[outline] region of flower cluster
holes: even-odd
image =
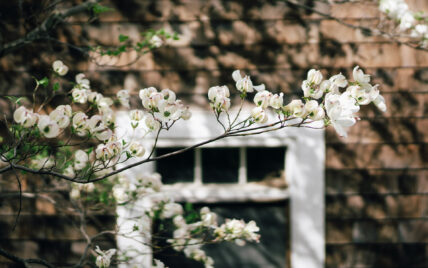
[[[175,250],[182,251],[187,257],[204,263],[206,268],[213,267],[214,262],[211,257],[207,256],[205,252],[201,248],[204,242],[203,238],[196,237],[195,234],[201,233],[212,232],[214,239],[213,241],[234,241],[239,245],[244,245],[246,241],[252,242],[254,241],[258,242],[260,236],[256,233],[259,229],[254,221],[247,223],[233,219],[233,220],[227,219],[225,223],[218,227],[217,219],[217,215],[207,207],[201,208],[199,214],[199,220],[189,223],[184,218],[182,209],[180,209],[178,204],[172,203],[175,204],[173,210],[175,214],[173,218],[173,225],[177,228],[173,233],[173,238],[167,240]],[[165,209],[166,205],[162,208]]]
[[[70,198],[74,199],[75,200],[79,199],[81,196],[81,192],[87,193],[91,193],[94,192],[95,188],[95,185],[92,183],[83,184],[79,183],[72,183],[71,185]]]
[[[162,185],[160,176],[157,172],[152,174],[143,174],[132,181],[126,176],[120,176],[118,179],[118,183],[113,186],[112,193],[113,196],[118,203],[125,203],[133,200],[137,200],[143,196],[149,194],[155,193],[160,191]]]
[[[194,235],[195,234],[203,232],[204,230],[209,231],[217,227],[217,215],[210,211],[208,207],[205,207],[200,210],[200,220],[191,223],[187,223],[180,210],[176,208],[176,213],[173,218],[173,223],[176,228],[173,233],[173,238],[167,240],[172,245],[174,249],[178,251],[182,251],[185,255],[187,257],[203,263],[204,263],[205,267],[208,268],[213,267],[214,262],[212,258],[206,255],[205,251],[201,248],[204,242],[203,238],[199,238]]]
[[[349,82],[343,74],[336,74],[325,81],[322,74],[319,70],[311,69],[307,74],[307,79],[302,82],[303,99],[295,99],[284,106],[284,93],[275,94],[265,89],[264,85],[255,88],[248,76],[241,77],[239,70],[233,72],[232,76],[236,82],[246,79],[246,84],[245,89],[241,84],[237,85],[238,90],[242,92],[252,92],[254,87],[257,91],[253,99],[255,106],[250,112],[251,123],[257,123],[262,124],[268,122],[268,108],[272,108],[284,121],[295,118],[307,122],[323,120],[328,124],[332,124],[340,136],[346,136],[348,128],[356,123],[357,118],[356,114],[359,110],[359,106],[374,103],[381,111],[386,112],[385,99],[379,94],[378,85],[370,85],[370,76],[366,74],[357,66],[353,70],[354,82]],[[217,116],[223,112],[227,113],[230,106],[229,89],[225,86],[217,86],[209,88],[208,98],[213,109]],[[245,98],[245,94],[240,97]],[[234,125],[229,127],[233,129]]]
[[[48,115],[42,115],[26,108],[22,106],[15,110],[13,117],[15,122],[23,126],[23,127],[30,128],[36,126],[42,135],[47,138],[54,138],[58,136],[65,128],[69,126],[72,113],[70,105],[60,105]]]
[[[259,228],[254,221],[249,221],[251,222],[246,223],[242,220],[232,219],[227,219],[225,223],[220,226],[221,227],[216,228],[214,232],[216,236],[226,241],[235,241],[239,245],[245,245],[245,241],[254,241],[258,242],[260,237],[257,233],[259,230]]]
[[[372,86],[370,83],[370,76],[366,74],[357,66],[356,66],[353,71],[354,82],[348,82],[349,85],[343,93],[337,90],[331,89],[329,91],[325,96],[325,109],[329,118],[331,123],[340,136],[346,136],[347,129],[351,126],[355,124],[358,117],[354,114],[359,111],[359,105],[366,105],[373,102],[382,112],[386,111],[385,99],[379,94],[378,85]]]
[[[425,48],[428,46],[428,25],[422,20],[424,19],[420,14],[412,12],[409,8],[407,4],[404,0],[380,0],[379,4],[379,8],[381,12],[385,13],[389,18],[397,22],[400,31],[404,32],[410,30],[410,36],[419,40],[420,40],[420,45]]]
[[[15,122],[24,128],[37,131],[45,138],[56,138],[69,126],[72,134],[89,139],[95,138],[99,145],[83,150],[76,150],[72,165],[66,165],[63,173],[75,177],[76,171],[80,171],[87,167],[100,170],[110,167],[117,163],[123,155],[127,159],[134,157],[143,157],[146,151],[141,141],[120,139],[114,134],[115,124],[115,114],[112,108],[114,100],[91,89],[90,82],[82,72],[75,76],[75,82],[70,92],[74,104],[88,104],[89,108],[87,111],[73,111],[71,105],[60,105],[48,114],[41,114],[22,106],[15,110],[13,117]],[[134,129],[142,125],[145,132],[158,131],[164,126],[167,130],[174,121],[181,119],[187,120],[192,116],[188,107],[184,105],[182,101],[177,99],[175,93],[169,89],[158,91],[152,87],[139,90],[139,95],[141,99],[143,108],[130,111],[131,124]],[[130,108],[129,100],[130,96],[128,90],[124,89],[117,92],[117,100],[123,107]],[[55,61],[52,67],[55,73],[62,76],[67,73],[68,67],[60,61]]]
[[[91,90],[89,78],[88,80],[83,73],[80,73],[75,76],[76,83],[71,91],[73,102],[82,104],[89,103],[98,109],[98,110],[103,117],[105,117],[105,120],[112,116],[113,112],[111,108],[113,104],[113,100],[111,98],[103,96],[102,94]],[[118,92],[118,98],[121,103],[125,106],[130,106],[126,101],[127,90],[123,90]]]
[[[171,121],[175,121],[181,118],[182,119],[186,120],[190,118],[191,114],[188,107],[183,104],[181,100],[176,100],[176,94],[172,90],[168,89],[164,89],[159,92],[156,88],[152,87],[148,87],[140,90],[139,94],[142,104],[146,111],[151,116],[146,117],[145,121],[147,126],[151,129],[156,129],[159,125],[152,120],[156,120],[160,123],[167,123]],[[141,116],[137,117],[141,119]]]

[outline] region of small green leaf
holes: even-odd
[[[56,82],[53,86],[53,91],[58,91],[60,86],[58,82]]]
[[[99,14],[115,10],[112,8],[103,6],[97,3],[98,4],[96,4],[92,6],[92,10],[95,15],[99,15]]]
[[[417,20],[424,20],[424,13],[421,11],[414,13],[414,18]]]
[[[129,36],[124,35],[120,34],[119,37],[119,42],[124,42],[128,40],[129,38]]]
[[[46,77],[42,78],[44,79],[38,80],[37,79],[37,84],[45,87],[49,84],[49,79]]]
[[[21,105],[21,102],[20,101],[25,98],[23,97],[19,97],[19,98],[15,96],[4,96],[7,98],[12,102],[16,104]]]

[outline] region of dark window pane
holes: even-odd
[[[194,153],[194,150],[189,150],[189,151],[170,157],[157,161],[156,166],[156,171],[162,175],[162,180],[164,184],[170,184],[180,182],[193,182]],[[156,155],[158,156],[175,151],[182,148],[158,148],[156,151]]]
[[[204,183],[235,183],[238,181],[239,161],[239,148],[202,148],[202,175]]]
[[[211,210],[217,213],[219,217],[219,223],[223,223],[225,218],[233,218],[242,219],[246,221],[254,220],[260,228],[260,243],[247,243],[244,247],[238,246],[232,242],[226,242],[218,244],[207,244],[201,248],[206,251],[207,255],[212,257],[215,263],[214,266],[224,268],[235,268],[239,267],[252,268],[266,268],[289,267],[289,260],[287,259],[290,254],[289,241],[289,214],[288,210],[289,204],[287,200],[282,202],[266,203],[236,203],[208,204]],[[162,260],[166,266],[171,267],[185,268],[186,267],[203,268],[203,265],[185,258],[182,253],[178,253],[169,248],[154,253],[154,258]],[[199,209],[204,204],[196,204],[194,208]]]
[[[284,182],[285,184],[285,180],[281,181],[284,177],[285,157],[285,147],[278,147],[276,148],[247,148],[247,177],[249,182],[254,181],[266,181],[266,183],[275,182],[272,180],[278,180],[279,183]]]

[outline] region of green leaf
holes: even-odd
[[[421,11],[414,13],[414,17],[415,19],[421,21],[419,20],[424,20],[424,13]]]
[[[60,82],[56,82],[53,86],[53,91],[58,91],[60,86],[59,83]]]
[[[19,98],[15,96],[4,96],[12,102],[19,105],[22,103],[20,101],[26,97],[19,97]]]
[[[129,36],[124,35],[120,34],[119,37],[119,42],[124,42],[128,40],[129,38]]]
[[[49,84],[49,79],[46,77],[42,78],[44,79],[38,80],[37,79],[37,84],[45,87]]]
[[[123,45],[118,48],[118,52],[121,53],[126,51],[126,47],[127,46]]]
[[[92,6],[92,10],[95,15],[99,15],[99,14],[111,11],[115,10],[114,9],[109,7],[103,6],[97,3]]]
[[[191,203],[186,203],[185,206],[185,211],[193,211],[193,204]]]

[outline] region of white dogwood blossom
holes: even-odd
[[[155,119],[151,114],[147,114],[145,117],[144,121],[147,128],[151,131],[157,131],[161,126],[160,122]]]
[[[239,70],[235,70],[232,74],[232,77],[236,83],[236,88],[240,91],[244,93],[250,93],[254,91],[254,90],[259,91],[265,90],[265,85],[263,84],[257,85],[259,86],[254,86],[249,76],[246,76],[242,77]]]
[[[280,109],[283,105],[283,98],[284,94],[282,93],[278,94],[274,94],[270,99],[270,104],[269,104],[272,108],[276,109]]]
[[[214,86],[216,87],[211,87],[208,91],[208,97],[210,101],[210,104],[212,108],[217,110],[218,111],[227,111],[230,107],[231,103],[229,98],[230,94],[229,90],[227,86]]]
[[[31,127],[35,125],[38,119],[38,115],[27,109],[24,106],[20,106],[19,108],[15,110],[13,115],[14,121],[20,124],[25,127]]]
[[[323,108],[319,106],[318,102],[314,100],[311,100],[307,102],[306,101],[304,109],[306,113],[309,118],[315,121],[319,120],[324,119],[325,113]]]
[[[97,245],[95,251],[98,255],[96,259],[96,264],[98,268],[106,268],[110,267],[111,259],[116,253],[116,249],[110,249],[106,251],[102,251],[99,247]]]
[[[386,112],[387,110],[387,108],[384,97],[382,95],[378,94],[374,100],[373,101],[373,102],[378,109],[383,112]]]
[[[260,237],[257,233],[259,230],[259,228],[254,221],[249,221],[251,222],[246,223],[242,220],[232,219],[227,219],[225,223],[218,227],[216,229],[214,233],[218,236],[227,241],[238,241],[238,245],[242,245],[242,239],[246,239],[248,241],[254,241],[258,242]]]
[[[176,100],[176,95],[172,90],[168,89],[164,89],[160,91],[163,96],[164,100],[165,100],[169,103],[174,103]]]
[[[113,134],[111,130],[105,124],[102,116],[98,115],[93,115],[88,121],[87,127],[88,127],[89,132],[93,135],[98,139],[102,141],[108,140],[112,135]]]
[[[100,102],[99,101],[103,98],[103,95],[97,92],[92,92],[92,91],[87,94],[87,101],[96,105]]]
[[[157,35],[153,35],[150,40],[149,42],[151,46],[155,47],[153,48],[158,48],[162,46],[163,44],[163,40]]]
[[[132,141],[129,146],[129,151],[132,156],[140,157],[144,155],[145,151],[145,150],[144,146],[140,143],[135,141]]]
[[[347,86],[348,84],[348,82],[345,76],[340,73],[338,74],[333,76],[327,81],[331,81],[330,86],[328,89],[329,92],[334,92],[332,93],[338,94],[340,90],[340,88],[343,88]]]
[[[183,213],[183,209],[181,205],[177,203],[168,203],[163,206],[162,211],[160,215],[161,218],[171,218],[175,216],[175,215],[179,215]]]
[[[208,99],[212,102],[216,102],[216,99],[219,98],[230,97],[230,93],[228,87],[226,86],[217,86],[209,88],[208,93]]]
[[[72,122],[73,127],[77,134],[77,135],[82,136],[86,135],[89,132],[87,131],[88,125],[88,117],[85,113],[81,112],[77,112],[73,117]]]
[[[57,60],[53,62],[52,67],[54,71],[55,72],[59,75],[62,76],[66,75],[69,69],[62,61],[58,60]]]
[[[54,138],[58,136],[60,132],[60,128],[56,122],[50,119],[50,117],[46,115],[40,115],[38,121],[38,128],[43,135],[47,138]]]
[[[285,107],[287,111],[289,111],[293,116],[302,118],[306,115],[305,106],[301,99],[297,100],[293,100]]]
[[[89,160],[89,158],[88,154],[84,151],[79,149],[75,152],[74,163],[74,167],[76,170],[80,170],[86,167],[87,164]]]
[[[257,92],[253,100],[256,105],[261,107],[261,108],[265,109],[269,106],[271,102],[270,102],[273,95],[272,93],[266,90],[262,90],[262,91]]]
[[[49,114],[50,119],[56,122],[60,128],[64,129],[65,128],[70,124],[70,116],[68,116],[62,109],[58,109],[58,108],[54,110]]]
[[[83,104],[87,102],[87,96],[88,98],[87,91],[88,90],[84,89],[75,88],[72,90],[72,94],[73,100],[74,102]]]
[[[345,92],[342,94],[327,94],[325,104],[326,112],[330,119],[332,125],[340,136],[347,137],[347,132],[348,128],[355,124],[357,120],[355,113],[359,111],[359,107],[360,108],[355,100],[350,94],[349,92]]]
[[[268,118],[268,117],[265,111],[262,107],[254,107],[251,112],[251,115],[255,122],[262,124],[267,122]]]
[[[75,80],[77,84],[76,86],[77,88],[89,90],[90,88],[90,82],[86,77],[85,79],[85,74],[81,73],[80,73],[75,76]]]
[[[163,100],[158,102],[158,108],[159,112],[156,112],[155,115],[156,118],[163,122],[167,122],[170,120],[178,120],[180,117],[182,112],[177,104],[173,103],[169,103],[168,101]]]
[[[311,69],[310,71],[309,69],[307,76],[307,80],[304,80],[311,85],[318,85],[322,82],[323,76],[319,70]]]
[[[322,97],[324,93],[326,86],[325,84],[323,86],[322,81],[323,77],[320,71],[318,70],[313,69],[309,70],[307,75],[307,79],[303,81],[301,87],[304,93],[304,97],[318,99]],[[323,82],[325,83],[327,81],[327,80]]]

